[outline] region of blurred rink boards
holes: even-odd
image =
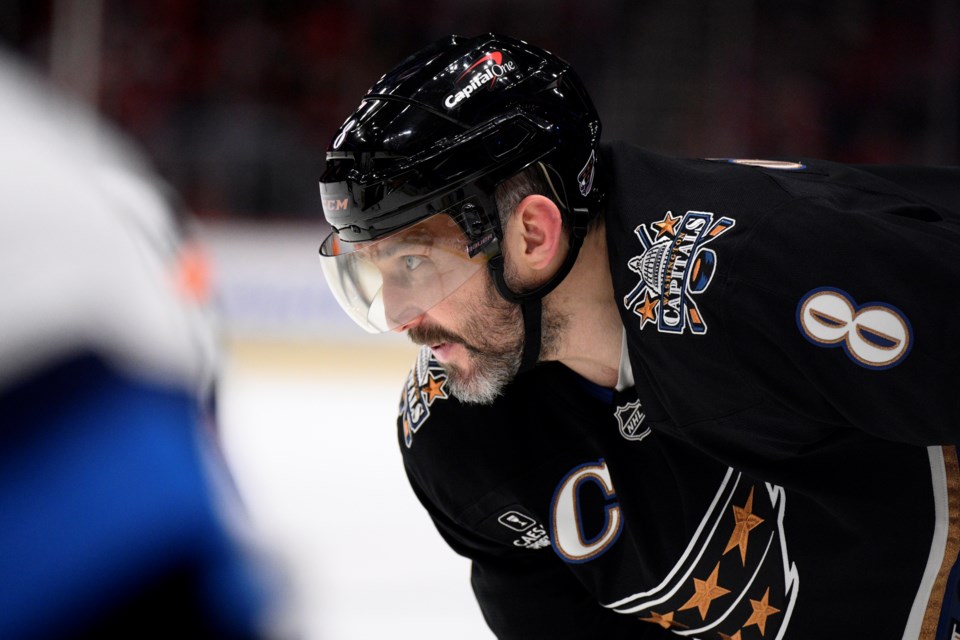
[[[394,423],[402,384],[416,351],[402,336],[370,336],[349,322],[334,302],[322,277],[317,250],[325,228],[319,223],[204,223],[195,230],[210,259],[213,301],[224,342],[224,358],[219,393],[220,426],[226,458],[253,521],[288,576],[293,625],[305,630],[304,640],[340,640],[382,638],[492,639],[469,587],[469,563],[448,549],[417,501],[404,476]]]

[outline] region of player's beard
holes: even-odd
[[[448,377],[447,382],[453,395],[462,402],[470,404],[492,404],[502,393],[504,388],[516,375],[520,367],[524,340],[523,322],[520,307],[503,299],[497,292],[490,277],[485,275],[486,283],[483,299],[464,303],[461,307],[464,319],[461,329],[455,333],[436,326],[421,324],[408,330],[408,336],[414,343],[428,346],[443,343],[459,344],[466,348],[469,361],[465,367],[451,362],[441,363]]]

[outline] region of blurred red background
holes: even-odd
[[[444,34],[494,31],[523,38],[549,49],[574,64],[589,87],[604,121],[606,139],[624,138],[668,155],[711,157],[820,157],[839,161],[957,164],[960,144],[960,5],[953,0],[808,0],[786,3],[771,0],[520,2],[515,0],[387,1],[63,0],[36,2],[7,0],[0,9],[0,40],[23,54],[69,89],[91,101],[140,141],[160,171],[180,192],[192,212],[200,218],[299,218],[320,216],[316,182],[323,168],[323,152],[333,132],[379,75],[408,54]]]

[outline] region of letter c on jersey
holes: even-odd
[[[556,490],[551,504],[551,539],[554,550],[561,558],[570,563],[583,563],[594,559],[606,552],[619,537],[623,525],[620,507],[615,501],[616,495],[607,465],[602,459],[595,463],[584,464],[574,469],[561,481]],[[598,485],[604,496],[604,522],[599,533],[589,539],[584,531],[580,499],[580,491],[585,482],[591,482]]]
[[[806,339],[817,346],[829,347],[842,346],[851,360],[863,367],[871,369],[886,369],[897,365],[908,355],[913,343],[912,328],[905,315],[897,308],[885,303],[873,302],[859,307],[848,293],[832,287],[822,287],[809,292],[801,300],[797,310],[797,323]]]

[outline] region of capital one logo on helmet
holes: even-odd
[[[488,90],[492,90],[501,77],[516,70],[517,66],[515,62],[504,58],[502,52],[494,51],[483,56],[471,64],[455,81],[455,85],[459,87],[457,91],[448,94],[444,99],[443,104],[448,110],[454,108],[462,102],[470,98],[479,89],[486,85]],[[465,85],[460,86],[461,82],[474,70],[478,70],[469,79]]]

